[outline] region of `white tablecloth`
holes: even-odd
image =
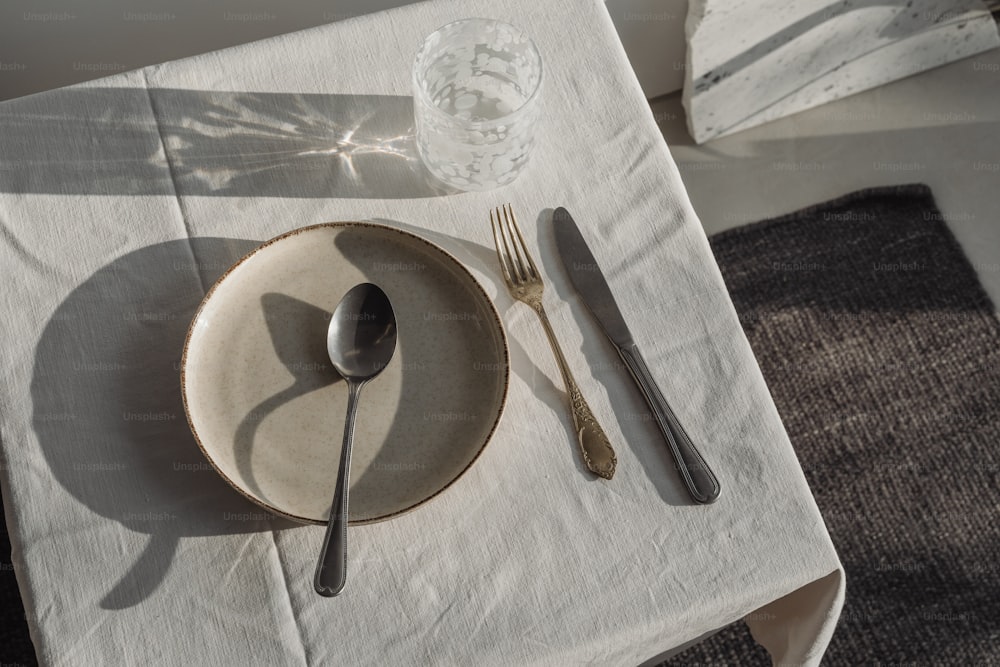
[[[469,664],[636,664],[743,617],[778,663],[818,662],[832,632],[843,600],[843,572],[679,178],[601,2],[437,0],[0,104],[0,252],[6,289],[0,291],[2,484],[17,573],[39,659],[49,664]],[[186,428],[178,390],[177,366],[187,322],[210,281],[257,242],[306,223],[374,218],[425,235],[465,262],[497,303],[509,330],[513,371],[507,409],[494,439],[471,470],[446,493],[412,514],[351,531],[349,589],[336,600],[317,597],[310,582],[323,530],[273,519],[229,489],[202,459]],[[420,178],[410,140],[409,64],[422,36],[450,20],[475,14],[519,23],[535,36],[545,61],[544,123],[530,170],[503,191],[442,195]],[[547,209],[564,204],[583,225],[663,391],[720,477],[724,493],[712,506],[690,505],[642,400],[575,294],[554,253]],[[617,447],[619,464],[612,482],[597,481],[579,469],[557,369],[532,311],[511,301],[499,281],[487,220],[488,208],[509,201],[518,209],[548,282],[547,307],[583,391]]]

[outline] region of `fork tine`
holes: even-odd
[[[508,203],[504,209],[505,216],[509,213],[511,225],[519,240],[529,267],[531,271],[531,277],[538,278],[540,275],[529,251],[512,209],[512,206]]]
[[[496,248],[499,264],[500,264],[504,280],[509,288],[513,285],[512,277],[502,249],[500,234],[498,230],[498,221],[494,219],[494,214],[492,210],[490,212],[490,220],[494,238],[494,243]]]
[[[501,209],[498,207],[496,211],[497,218],[503,244],[510,266],[512,277],[514,283],[521,283],[527,279],[527,273],[522,259],[512,232],[509,226],[501,215]],[[514,246],[514,253],[511,252],[511,246]],[[508,244],[508,237],[511,239]]]

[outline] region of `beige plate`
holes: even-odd
[[[197,442],[213,466],[239,491],[271,511],[302,522],[326,523],[333,496],[347,404],[347,386],[330,364],[325,345],[330,315],[344,294],[357,283],[374,282],[387,293],[397,317],[398,345],[390,365],[362,391],[352,455],[349,513],[351,524],[384,520],[419,506],[452,484],[479,456],[499,421],[507,393],[509,361],[506,339],[496,308],[469,272],[451,255],[422,238],[387,226],[349,222],[306,226],[268,241],[235,264],[208,292],[188,330],[181,367],[181,382],[186,414]]]

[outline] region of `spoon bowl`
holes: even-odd
[[[380,288],[370,283],[362,283],[351,289],[343,298],[333,313],[327,335],[327,351],[334,368],[347,380],[367,381],[371,379],[384,369],[393,356],[396,344],[396,324],[393,310],[388,298]]]
[[[397,334],[395,315],[387,295],[376,284],[362,283],[349,290],[335,309],[327,333],[327,351],[333,366],[348,381],[349,397],[341,457],[334,497],[315,575],[314,588],[321,595],[329,597],[339,595],[346,583],[346,536],[348,520],[348,499],[350,472],[350,460],[355,418],[361,389],[388,365],[395,351]]]

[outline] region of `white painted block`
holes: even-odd
[[[734,5],[730,0],[692,0],[686,26],[688,42],[687,65],[683,96],[690,133],[698,143],[782,117],[953,61],[1000,46],[996,23],[979,0],[911,0],[895,3],[890,0],[844,0],[831,6],[822,0],[802,0],[791,5],[772,0]]]

